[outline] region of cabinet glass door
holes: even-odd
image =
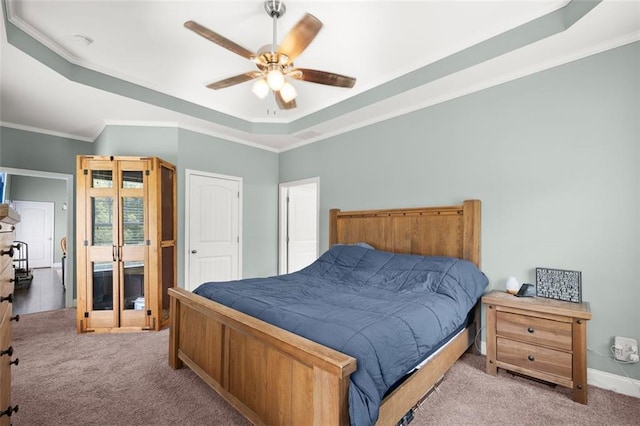
[[[120,245],[119,252],[120,268],[120,327],[142,327],[147,326],[146,303],[146,295],[148,291],[148,277],[146,276],[147,248],[146,222],[148,221],[145,205],[146,201],[147,176],[145,172],[148,168],[147,161],[120,161],[119,166],[119,209],[120,223],[119,235]]]
[[[114,296],[118,294],[117,227],[118,227],[117,208],[118,200],[114,181],[115,177],[115,163],[111,161],[87,160],[84,166],[87,173],[85,184],[86,195],[86,224],[84,245],[86,249],[87,262],[86,263],[87,297],[85,310],[87,318],[87,328],[102,327],[118,327],[118,305]]]

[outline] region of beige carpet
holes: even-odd
[[[75,334],[75,310],[65,310],[25,315],[13,326],[15,355],[21,359],[19,365],[13,367],[13,402],[21,407],[11,420],[14,425],[245,425],[247,421],[188,369],[172,370],[167,366],[168,329],[160,332],[101,335],[90,334],[80,335]],[[465,355],[447,374],[438,391],[431,394],[420,410],[416,411],[412,426],[431,425],[494,424],[551,425],[640,425],[640,400],[589,386],[589,404],[585,406],[572,401],[568,390],[558,387],[554,388],[502,372],[495,378],[484,373],[484,356]]]

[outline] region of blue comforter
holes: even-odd
[[[351,376],[349,395],[350,420],[353,425],[370,425],[377,420],[379,405],[387,390],[428,355],[442,340],[464,324],[469,313],[488,284],[486,276],[469,261],[444,257],[430,257],[396,254],[350,245],[335,245],[312,264],[299,272],[274,277],[202,284],[193,292],[357,358],[357,370]]]

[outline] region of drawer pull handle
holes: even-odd
[[[528,355],[528,360],[530,361],[534,361],[535,359],[533,355]]]
[[[3,301],[8,301],[9,303],[13,303],[13,294],[9,294],[9,295],[5,297],[6,296],[0,297],[0,303],[5,302]]]
[[[8,364],[13,365],[11,364],[18,366],[19,362],[19,358],[14,359],[16,360],[10,361],[10,363]]]
[[[0,357],[5,355],[9,355],[11,357],[13,354],[13,347],[11,346],[9,346],[8,349],[0,351]]]
[[[533,327],[530,327],[526,330],[530,333],[534,333],[534,331],[535,331]]]
[[[6,410],[2,411],[0,411],[0,417],[5,416],[5,415],[9,417],[14,413],[17,413],[19,409],[19,406],[17,405],[14,407],[9,406]]]
[[[20,244],[16,244],[11,246],[10,246],[8,250],[1,250],[0,252],[0,256],[7,255],[10,257],[13,257],[14,255],[14,249],[17,250],[19,250],[21,246]]]
[[[14,321],[19,322],[20,318],[20,314],[16,315],[12,317],[10,317],[10,321]]]

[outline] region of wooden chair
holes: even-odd
[[[61,262],[62,268],[61,275],[62,275],[61,279],[63,288],[66,289],[65,284],[65,266],[67,255],[67,238],[66,236],[61,239],[60,243],[62,252],[62,258]]]

